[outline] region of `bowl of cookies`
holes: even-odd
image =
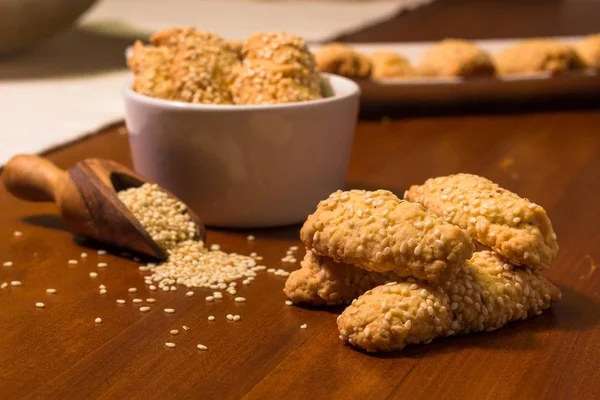
[[[258,227],[279,226],[301,222],[309,211],[327,194],[343,187],[358,113],[360,89],[351,79],[319,72],[314,58],[302,38],[282,33],[257,33],[241,43],[227,41],[215,34],[188,28],[172,28],[151,35],[149,46],[136,42],[128,53],[128,64],[134,75],[133,83],[124,89],[127,125],[135,171],[153,180],[183,200],[209,225],[224,227]]]

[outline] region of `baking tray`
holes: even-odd
[[[544,100],[567,97],[600,95],[600,73],[592,68],[577,72],[553,76],[549,73],[522,74],[502,77],[470,79],[454,78],[437,78],[433,77],[423,78],[371,80],[356,80],[362,90],[362,102],[405,104],[413,106],[454,104],[480,102],[494,102]],[[413,65],[417,66],[422,54],[436,42],[421,42],[417,43],[347,43],[357,51],[366,54],[376,51],[389,51],[396,52],[406,57]],[[521,37],[507,40],[479,40],[473,41],[492,55],[506,47],[526,39]],[[567,44],[572,44],[583,38],[582,36],[552,38]],[[311,46],[311,50],[318,51],[319,46]]]

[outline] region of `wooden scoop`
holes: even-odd
[[[9,161],[3,172],[3,179],[6,189],[15,196],[24,200],[42,202],[52,201],[57,204],[64,221],[71,231],[80,235],[133,250],[163,260],[168,256],[153,240],[132,213],[118,198],[117,192],[133,187],[138,187],[148,181],[129,169],[113,161],[100,159],[87,159],[78,163],[66,171],[60,169],[46,159],[32,155],[18,155]],[[200,240],[204,240],[205,232],[204,226],[199,218],[191,209],[186,210],[197,227],[197,235]],[[167,194],[174,198],[172,194],[165,190]]]

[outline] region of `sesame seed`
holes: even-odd
[[[45,304],[42,302],[38,302],[34,305],[38,308],[45,308]]]
[[[171,308],[165,308],[164,311],[166,313],[171,314],[175,312],[175,310]]]
[[[234,320],[232,321],[238,321],[242,318],[241,317],[240,315],[234,315],[232,319]]]
[[[100,284],[99,287],[99,289],[106,289],[106,286],[104,284]]]
[[[166,347],[171,348],[175,348],[176,346],[176,344],[171,342],[166,342],[165,345]]]
[[[107,290],[105,289],[100,289],[100,292],[98,292],[102,295],[103,295],[107,294]]]
[[[126,300],[122,299],[117,299],[116,302],[120,304],[125,304],[126,302]]]
[[[222,299],[223,296],[221,292],[213,292],[213,297],[216,299]]]
[[[153,298],[147,298],[146,301],[148,303],[154,303],[157,301]]]
[[[17,230],[13,232],[13,234],[15,237],[19,237],[22,236],[23,233],[20,231]]]
[[[148,306],[143,306],[139,308],[140,312],[148,312],[151,308]]]
[[[255,236],[253,235],[248,235],[247,238],[248,241],[253,241],[255,240]]]
[[[135,293],[137,292],[137,288],[129,288],[128,291],[130,293]]]
[[[303,324],[299,327],[302,329],[307,329],[307,324]]]
[[[22,282],[20,281],[11,281],[11,286],[16,287],[22,286]]]
[[[107,263],[103,262],[99,262],[98,264],[97,262],[97,267],[100,268],[105,268],[109,265]]]
[[[285,302],[285,306],[286,305],[290,306],[294,304],[293,303],[291,300],[286,300]]]
[[[246,298],[242,297],[237,297],[233,300],[236,302],[241,303],[246,302]]]
[[[98,250],[97,253],[99,255],[105,255],[108,253],[104,250]]]
[[[215,317],[213,315],[209,315],[211,316],[208,316],[208,320],[211,321],[215,321]]]
[[[99,317],[95,319],[95,323],[97,324],[101,324],[103,322],[102,318],[99,318]]]
[[[98,277],[98,273],[96,272],[90,272],[89,275],[91,278],[95,278]]]
[[[197,347],[199,350],[206,351],[208,350],[207,346],[200,344],[198,344]]]
[[[188,291],[185,295],[186,297],[190,297],[194,296],[194,292],[192,291]]]
[[[6,267],[11,267],[13,266],[13,262],[9,261],[7,261],[3,263],[3,266]]]
[[[158,290],[156,289],[158,288],[154,285],[150,285],[149,288],[149,290],[154,291]]]
[[[171,329],[173,330],[170,330],[170,334],[173,335],[177,335],[179,334],[179,330],[175,329]]]
[[[219,251],[220,249],[220,245],[216,244],[214,244],[210,246],[210,250],[215,251]]]
[[[233,315],[231,314],[227,314],[226,319],[232,321],[233,319]]]
[[[187,331],[191,329],[187,326],[184,325],[182,326],[183,330]]]
[[[8,283],[6,282],[4,282],[0,285],[0,289],[6,289],[4,288],[8,287]]]
[[[143,302],[143,300],[139,298],[135,298],[131,301],[135,304],[138,304]]]
[[[214,298],[213,296],[209,296],[205,297],[205,300],[209,302],[211,302],[215,299]]]
[[[68,264],[72,265],[76,265],[78,264],[78,260],[72,259],[68,261]]]
[[[87,258],[88,256],[89,255],[85,252],[83,252],[80,254],[80,258]]]

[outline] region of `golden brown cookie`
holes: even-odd
[[[420,76],[455,77],[463,77],[467,78],[495,76],[495,67],[492,59],[487,52],[477,46],[469,41],[453,39],[446,39],[434,45],[422,56],[417,72]]]
[[[141,41],[136,41],[133,46],[131,54],[127,61],[129,67],[134,73],[134,77],[133,90],[144,95],[164,99],[173,99],[174,93],[173,80],[171,76],[171,70],[174,54],[170,49],[163,47],[144,46]]]
[[[242,49],[243,62],[237,71],[235,80],[231,86],[233,97],[236,104],[269,104],[295,102],[313,100],[322,98],[321,76],[317,70],[314,57],[308,49],[304,40],[296,36],[280,33],[257,33],[248,38]]]
[[[588,36],[580,41],[575,45],[575,49],[580,57],[588,67],[600,69],[600,34],[597,34]]]
[[[315,55],[318,67],[321,71],[357,79],[370,77],[372,69],[372,64],[369,58],[355,51],[351,47],[338,43],[331,43],[320,48]]]
[[[510,322],[540,314],[561,296],[560,291],[539,273],[514,267],[503,260],[498,254],[488,251],[476,252],[460,271],[455,280],[444,282],[438,285],[420,282],[411,278],[404,282],[381,285],[359,297],[340,316],[337,322],[341,340],[368,351],[384,351],[399,350],[409,344],[428,343],[434,338],[480,331],[493,331]]]
[[[396,78],[402,78],[411,77],[415,75],[414,67],[412,67],[407,59],[397,53],[384,51],[379,51],[368,55],[372,65],[371,79]]]
[[[487,179],[473,174],[457,174],[427,180],[423,185],[414,185],[404,194],[407,200],[420,203],[430,212],[442,219],[463,229],[474,239],[498,252],[513,264],[541,268],[549,266],[558,252],[557,238],[548,215],[542,207],[507,190]]]
[[[319,203],[315,212],[308,217],[301,230],[300,236],[305,245],[319,255],[332,258],[336,261],[355,265],[364,269],[377,272],[393,272],[400,276],[412,276],[425,280],[439,282],[453,278],[457,269],[472,255],[474,247],[468,235],[459,228],[443,221],[432,214],[427,213],[421,205],[401,200],[389,191],[379,190],[372,192],[361,190],[338,191]]]
[[[371,289],[382,284],[393,281],[401,281],[400,277],[393,273],[380,273],[368,271],[348,264],[338,263],[327,257],[318,256],[307,249],[305,257],[301,263],[301,269],[292,272],[285,284],[284,293],[295,303],[301,303],[315,305],[333,305],[350,303],[354,299]]]
[[[503,75],[532,73],[539,72],[549,72],[553,74],[558,74],[580,69],[584,67],[584,63],[572,47],[566,45],[551,39],[530,39],[510,46],[496,54],[495,59],[499,74]]]

